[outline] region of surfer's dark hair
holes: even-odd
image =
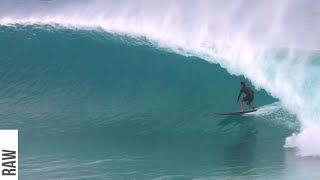
[[[241,82],[241,85],[246,86],[245,83],[246,82]]]

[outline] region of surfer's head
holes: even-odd
[[[241,87],[245,87],[245,85],[246,87],[245,82],[241,82],[240,85],[241,83]]]

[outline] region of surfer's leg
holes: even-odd
[[[241,99],[239,103],[240,103],[240,112],[243,112],[243,99]]]
[[[256,109],[252,103],[252,102],[254,98],[255,97],[250,97],[248,101],[247,102],[248,107],[249,105],[254,111]]]
[[[246,96],[240,100],[240,112],[243,112],[243,108],[244,110],[243,106],[243,102],[247,102],[248,105],[249,99],[248,98],[250,97]]]
[[[248,104],[254,111],[256,109],[253,104]]]

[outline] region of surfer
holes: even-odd
[[[240,100],[240,112],[243,112],[243,102],[246,102],[248,106],[250,106],[253,110],[257,110],[256,109],[251,103],[254,99],[254,91],[253,91],[248,87],[246,87],[245,82],[241,82],[240,85],[241,83],[241,89],[238,97],[237,102],[239,102],[240,97],[243,92],[244,94],[245,92],[246,96]]]

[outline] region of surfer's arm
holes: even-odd
[[[242,93],[242,91],[241,89],[237,99],[237,102],[239,102],[240,97]]]

